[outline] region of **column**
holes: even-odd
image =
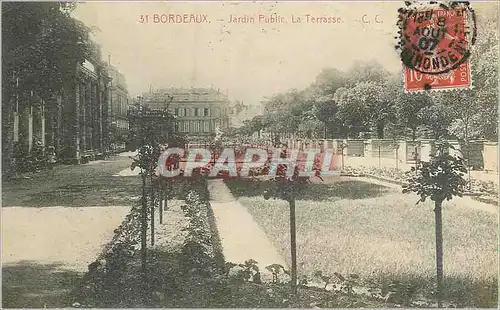
[[[96,95],[98,110],[98,138],[99,136],[98,147],[99,151],[102,152],[103,150],[103,108],[104,108],[102,100],[103,99],[101,95],[101,81],[98,80],[97,83]]]
[[[425,162],[429,162],[431,157],[432,149],[431,141],[429,140],[421,140],[420,156],[420,160]]]
[[[18,142],[19,140],[19,105],[18,100],[16,97],[16,99],[13,116],[14,116],[13,133],[13,140],[14,142]],[[15,96],[17,97],[17,95]]]
[[[29,152],[31,152],[33,145],[33,107],[30,102],[30,104],[28,108],[28,148]]]
[[[46,118],[45,120],[46,114],[45,107],[45,103],[46,102],[42,101],[41,110],[41,125],[40,123],[41,129],[40,127],[41,133],[41,142],[43,147],[47,146],[46,145],[46,136],[45,138],[46,132],[45,128],[46,122]]]
[[[40,102],[34,102],[32,108],[32,116],[33,120],[32,121],[32,125],[33,141],[35,142],[39,141],[42,142],[42,106]]]
[[[45,103],[41,98],[39,103],[38,103],[33,106],[33,133],[35,141],[39,141],[44,148],[46,146],[45,131]]]
[[[399,163],[404,164],[406,164],[407,160],[407,144],[405,140],[401,140],[397,141],[399,143],[399,147],[397,150],[397,156]]]
[[[85,80],[80,86],[80,131],[81,135],[80,142],[80,147],[81,151],[85,151],[87,148],[87,139],[86,135],[87,135],[86,113],[87,103],[86,93]]]
[[[63,141],[64,157],[67,163],[80,164],[80,148],[79,112],[80,99],[79,96],[79,84],[75,81],[72,85],[68,86],[66,99],[63,108],[64,111],[62,120],[64,128],[64,139]]]
[[[48,101],[44,105],[43,113],[44,117],[44,130],[45,146],[55,146],[55,120],[57,104],[54,97],[50,97]]]
[[[80,85],[77,81],[76,83],[74,93],[75,97],[74,102],[74,112],[75,114],[73,120],[74,118],[75,123],[73,127],[74,127],[73,137],[74,155],[73,162],[77,164],[81,163],[80,162]]]
[[[364,153],[365,157],[373,157],[373,142],[370,138],[369,140],[364,141]]]
[[[99,138],[98,135],[98,106],[97,108],[98,103],[96,99],[96,91],[97,91],[95,83],[94,84],[92,80],[91,85],[91,101],[92,119],[91,124],[92,122],[92,149],[94,150],[98,149]]]
[[[86,132],[86,150],[91,150],[93,147],[93,115],[92,111],[93,107],[92,96],[92,87],[90,81],[87,79],[85,82],[85,86],[86,112],[85,122]]]
[[[344,145],[343,151],[342,154],[343,156],[347,156],[348,152],[347,153],[348,149],[348,141],[347,139],[343,139],[342,142]]]
[[[29,141],[29,135],[30,127],[29,123],[30,119],[30,107],[28,103],[26,102],[22,102],[24,103],[20,105],[19,116],[19,135],[18,142],[19,140],[19,145],[23,150],[28,151],[30,150],[31,143]],[[23,97],[24,101],[27,99]]]
[[[61,140],[63,137],[63,132],[62,134],[63,129],[61,124],[62,116],[62,99],[61,95],[60,95],[55,98],[56,100],[56,107],[54,113],[54,120],[53,124],[54,138],[53,142],[55,149],[57,155],[60,156],[62,151],[62,145]]]
[[[103,144],[103,150],[108,151],[110,147],[110,124],[111,120],[109,116],[109,102],[108,93],[109,95],[108,89],[107,80],[103,80],[102,91],[101,89],[102,112],[102,122]],[[123,106],[122,117],[126,116],[126,96],[123,99]],[[123,129],[121,123],[118,129],[120,133]],[[118,122],[117,125],[118,127]]]

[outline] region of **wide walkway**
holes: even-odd
[[[3,184],[2,219],[2,306],[10,308],[34,307],[39,308],[67,307],[72,305],[71,291],[80,285],[83,274],[87,271],[88,265],[95,260],[112,237],[115,229],[119,226],[129,211],[133,201],[132,197],[140,190],[140,181],[135,178],[117,178],[112,176],[131,164],[131,159],[118,156],[108,160],[90,162],[89,164],[74,166],[57,166],[51,171],[43,171],[25,178],[16,179]]]
[[[271,273],[264,268],[267,266],[274,263],[283,265],[288,269],[284,260],[271,243],[263,230],[254,220],[248,211],[234,198],[226,184],[220,179],[213,179],[208,181],[208,187],[210,194],[210,201],[216,220],[226,262],[242,263],[250,259],[257,261],[262,276],[262,280],[266,281],[272,278]]]

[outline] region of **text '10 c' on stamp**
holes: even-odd
[[[475,17],[474,12],[465,2],[453,2],[448,5],[434,3],[427,5],[422,4],[418,5],[410,4],[405,8],[400,8],[398,24],[400,39],[397,47],[400,51],[401,60],[404,66],[403,71],[405,91],[410,92],[428,90],[462,89],[471,87],[471,73],[469,59],[471,52],[471,47],[474,43],[476,35]]]

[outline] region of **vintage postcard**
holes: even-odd
[[[168,1],[78,1],[74,2],[2,1],[2,199],[1,218],[2,308],[498,308],[499,211],[498,207],[499,3],[495,1]]]

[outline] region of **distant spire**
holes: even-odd
[[[108,54],[108,64],[111,65],[111,56],[112,55]]]

